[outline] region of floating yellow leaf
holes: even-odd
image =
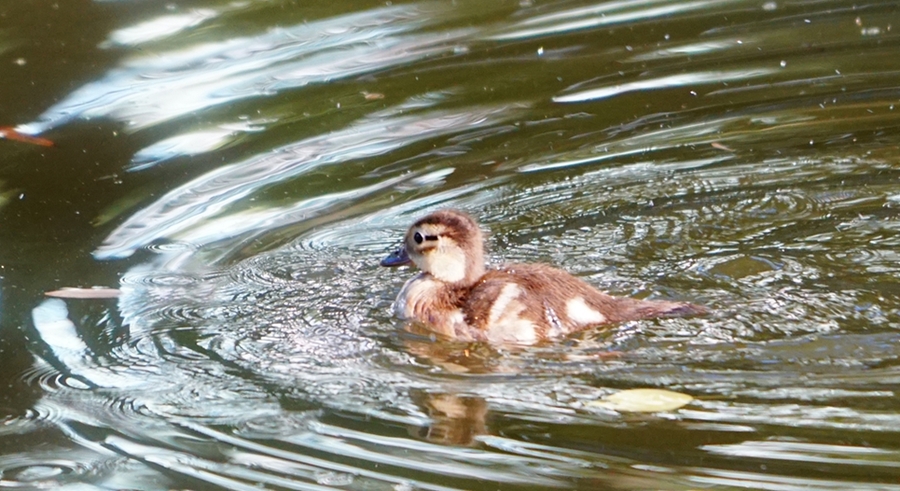
[[[694,399],[690,395],[662,389],[643,388],[645,389],[636,389],[624,390],[611,395],[599,401],[595,401],[588,404],[622,412],[651,412],[672,411],[689,403]]]

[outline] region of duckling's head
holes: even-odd
[[[456,210],[440,210],[424,217],[415,222],[406,233],[403,246],[380,262],[382,266],[397,266],[413,262],[417,267],[440,281],[468,286],[477,282],[484,273],[483,235],[476,221],[466,213]]]

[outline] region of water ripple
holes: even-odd
[[[42,396],[29,412],[0,426],[3,438],[52,434],[53,442],[0,458],[1,485],[129,488],[152,475],[151,487],[217,486],[238,489],[462,489],[549,487],[589,489],[692,489],[697,487],[891,489],[897,465],[898,289],[900,170],[896,162],[896,34],[886,28],[895,6],[725,1],[674,3],[646,0],[577,6],[567,2],[472,8],[429,4],[393,6],[299,23],[294,16],[245,35],[205,28],[244,4],[174,18],[163,16],[113,31],[106,41],[145,49],[51,107],[31,130],[52,129],[74,119],[108,117],[148,131],[123,134],[138,166],[194,154],[191,178],[164,166],[122,177],[129,185],[170,170],[174,180],[142,209],[130,212],[97,251],[97,258],[128,257],[118,305],[48,299],[34,306],[27,334],[39,361],[19,377]],[[708,317],[636,321],[580,333],[557,342],[519,349],[433,340],[391,317],[390,304],[412,270],[387,270],[376,266],[412,220],[442,206],[474,213],[490,232],[490,260],[553,263],[614,294],[695,301],[712,307]],[[696,401],[675,412],[634,415],[596,407],[596,401],[626,388],[660,387],[692,395]],[[257,121],[222,103],[252,99]]]
[[[637,23],[661,17],[672,16],[702,9],[706,9],[716,5],[730,3],[723,0],[718,1],[684,2],[674,5],[659,5],[665,3],[659,0],[643,0],[631,2],[610,2],[597,6],[575,8],[529,18],[509,28],[507,32],[494,35],[490,39],[501,40],[511,40],[553,35],[579,30],[626,23]]]
[[[124,471],[128,466],[120,459],[115,459],[104,461],[96,461],[91,457],[84,461],[73,460],[75,456],[62,449],[57,449],[56,453],[48,449],[47,454],[42,457],[32,454],[10,454],[0,457],[0,487],[9,488],[34,489],[56,489],[68,485],[75,486],[95,478],[100,475],[114,471]],[[63,458],[53,456],[65,451],[69,457]]]
[[[135,249],[159,238],[171,238],[220,213],[230,205],[267,186],[302,175],[320,167],[381,154],[423,139],[451,133],[476,125],[487,124],[513,116],[516,108],[502,106],[475,108],[458,112],[438,111],[410,115],[408,107],[402,105],[364,118],[343,131],[309,139],[277,149],[244,162],[221,167],[174,189],[149,206],[133,214],[111,234],[94,255],[99,258],[125,257],[133,253]],[[316,201],[327,204],[347,197],[336,196],[329,200],[318,198],[301,204],[299,209],[293,208],[280,223],[311,218],[305,213],[314,213]],[[214,237],[220,240],[248,230],[242,227],[233,232],[216,224]],[[266,219],[259,226],[273,227]],[[241,222],[248,223],[245,217],[237,216]],[[202,229],[200,234],[209,233],[211,229]],[[375,189],[380,189],[383,185],[375,185]]]
[[[586,90],[559,96],[553,98],[553,102],[566,103],[583,102],[607,98],[631,92],[656,89],[688,86],[692,87],[703,84],[715,84],[745,80],[761,77],[774,73],[773,69],[761,69],[748,69],[725,72],[698,72],[680,75],[673,75],[612,86]]]
[[[138,24],[118,29],[110,34],[107,41],[106,45],[136,45],[155,41],[172,36],[199,25],[210,19],[217,17],[221,12],[210,9],[192,9],[185,13],[161,16]]]
[[[159,124],[195,112],[247,98],[276,93],[283,90],[365,73],[395,65],[407,63],[446,51],[448,41],[460,34],[439,37],[410,35],[410,31],[420,27],[432,17],[450,14],[436,5],[422,7],[396,6],[355,13],[283,28],[273,28],[258,36],[230,38],[151,55],[134,57],[99,80],[85,85],[43,113],[38,121],[19,127],[23,133],[41,133],[78,118],[108,117],[125,122],[133,130]]]

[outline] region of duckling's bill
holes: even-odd
[[[401,246],[401,247],[393,252],[383,259],[381,260],[380,265],[386,267],[393,267],[405,265],[410,263],[411,261],[410,257],[409,257],[405,246]]]

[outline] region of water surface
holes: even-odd
[[[56,143],[51,148],[8,139],[0,141],[0,347],[4,353],[0,453],[0,487],[52,489],[771,489],[900,489],[898,330],[899,87],[900,11],[892,2],[773,1],[503,2],[190,2],[162,4],[126,1],[18,2],[0,7],[1,124]],[[714,310],[708,317],[631,322],[528,348],[442,342],[405,332],[388,307],[411,270],[385,270],[377,265],[415,218],[443,206],[468,210],[489,230],[490,262],[537,261],[558,265],[613,294],[697,302]],[[619,413],[593,403],[619,390],[649,387],[689,393],[695,402],[675,411],[647,414]],[[58,299],[42,295],[61,286],[120,287],[119,299]]]

